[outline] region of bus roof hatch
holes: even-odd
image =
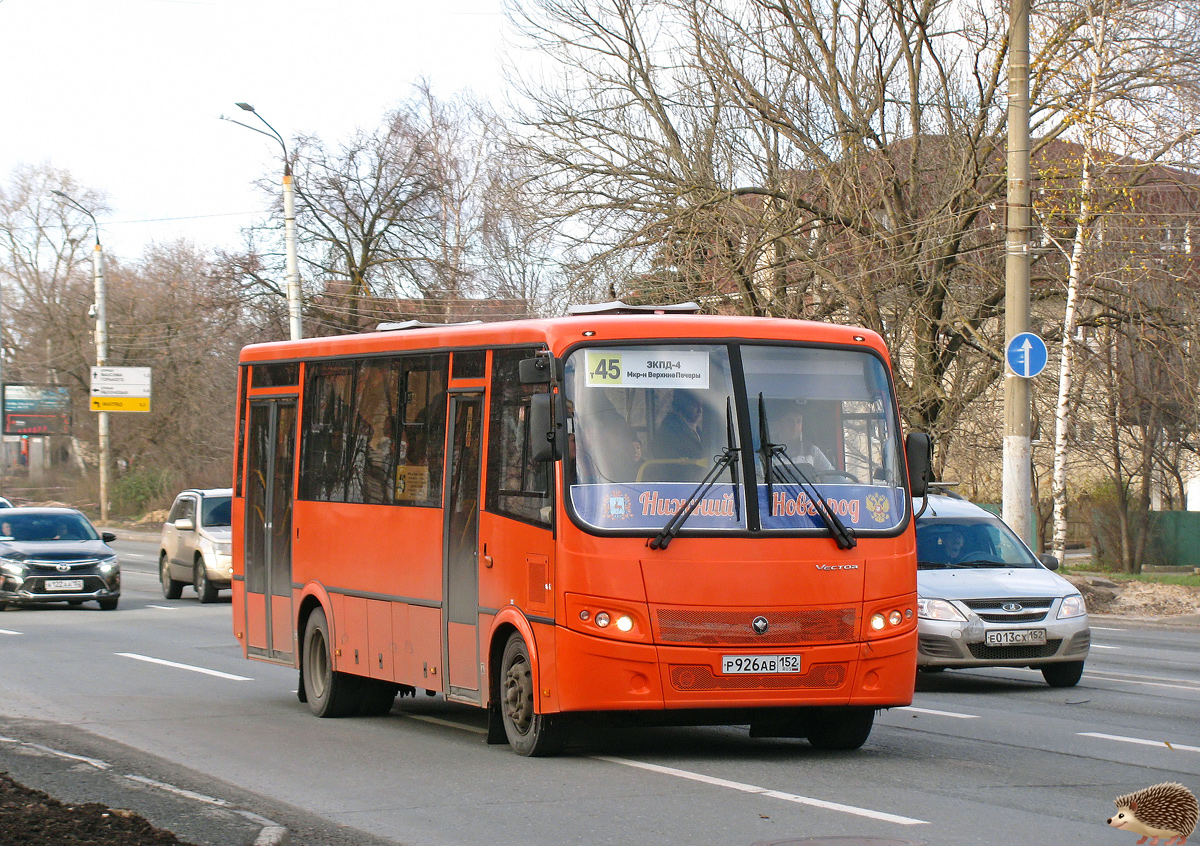
[[[689,302],[666,305],[632,305],[617,301],[603,303],[574,305],[567,308],[567,314],[571,316],[587,315],[654,314],[697,314],[701,308],[694,302]]]

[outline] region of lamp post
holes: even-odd
[[[255,115],[270,131],[269,133],[255,127],[224,116],[221,118],[272,138],[280,144],[283,152],[284,173],[282,182],[283,190],[287,276],[286,289],[289,317],[290,339],[295,340],[302,338],[301,315],[301,297],[296,242],[295,208],[292,170],[285,141],[279,133],[248,103],[240,102],[235,104],[241,109]]]
[[[107,365],[108,343],[106,312],[106,291],[103,256],[99,227],[93,213],[62,191],[52,190],[54,194],[84,213],[92,222],[96,240],[93,252],[93,269],[96,325],[95,329],[96,361],[97,367],[103,367]],[[98,414],[100,521],[106,524],[109,514],[109,469],[110,445],[109,412],[101,410]]]

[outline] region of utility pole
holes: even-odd
[[[106,310],[106,287],[104,273],[104,260],[99,228],[93,213],[62,191],[51,191],[88,216],[91,220],[96,239],[93,254],[93,269],[96,325],[95,329],[96,367],[107,366],[108,340]],[[98,414],[99,484],[100,523],[107,523],[109,516],[109,480],[110,446],[109,412],[101,410]]]
[[[1005,330],[1007,341],[1029,330],[1030,320],[1030,223],[1029,32],[1030,0],[1011,0],[1008,73],[1009,79],[1007,169]],[[1003,518],[1018,535],[1032,546],[1034,541],[1031,501],[1031,380],[1017,375],[1005,367],[1005,425],[1003,445]]]

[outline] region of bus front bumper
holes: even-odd
[[[597,638],[559,627],[556,631],[556,657],[557,703],[561,711],[585,711],[770,707],[811,705],[851,705],[891,707],[911,704],[915,681],[916,630],[864,643],[759,649],[662,646]],[[754,657],[764,655],[799,656],[800,671],[762,674],[722,672],[725,656]]]

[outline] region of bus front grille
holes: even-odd
[[[847,675],[847,666],[843,663],[812,664],[805,673],[792,674],[753,675],[749,674],[725,675],[715,674],[709,665],[670,665],[670,676],[672,688],[681,691],[722,690],[836,689],[844,683]]]
[[[855,608],[801,610],[723,611],[666,608],[656,610],[657,633],[662,642],[704,645],[751,645],[852,642],[857,637],[857,613]],[[766,632],[757,633],[753,624],[756,618],[766,619]]]

